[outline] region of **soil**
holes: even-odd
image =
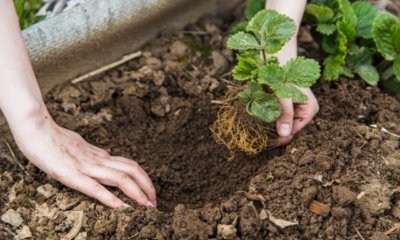
[[[385,232],[398,224],[400,216],[400,153],[399,138],[393,134],[400,134],[400,102],[376,88],[367,86],[360,81],[343,79],[332,83],[320,82],[313,90],[320,104],[320,111],[311,123],[287,146],[265,151],[253,157],[238,153],[228,162],[229,150],[214,141],[209,128],[215,119],[219,106],[210,102],[223,98],[233,61],[233,53],[223,46],[233,19],[204,18],[194,25],[187,26],[184,31],[161,35],[143,49],[143,56],[91,80],[74,85],[66,84],[56,87],[46,98],[47,105],[56,122],[79,133],[88,141],[107,150],[114,155],[120,155],[136,160],[149,174],[155,184],[158,196],[158,209],[149,209],[137,205],[116,189],[112,189],[114,193],[132,205],[132,209],[112,210],[85,196],[63,186],[30,164],[17,149],[8,130],[4,128],[0,145],[0,215],[13,208],[24,222],[16,227],[0,221],[0,239],[12,239],[28,229],[35,239],[149,239],[223,239],[305,239],[400,239],[400,229]],[[324,204],[324,211],[319,214],[309,211],[309,205],[314,200]],[[313,47],[303,32],[300,52]],[[22,171],[15,161],[6,142],[14,152],[26,171]]]

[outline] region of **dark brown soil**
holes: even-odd
[[[145,48],[142,57],[92,80],[76,85],[67,84],[56,88],[46,98],[48,107],[58,123],[81,134],[90,142],[106,149],[115,155],[120,155],[137,160],[150,175],[157,189],[159,209],[148,209],[138,206],[115,189],[115,193],[135,207],[128,210],[112,210],[47,178],[45,174],[31,165],[17,152],[17,157],[27,169],[27,175],[15,165],[5,142],[0,140],[0,215],[12,208],[18,212],[24,221],[18,229],[0,221],[0,239],[13,239],[13,234],[26,224],[36,239],[60,239],[76,225],[79,214],[84,215],[77,239],[222,239],[217,230],[221,224],[233,225],[232,239],[362,239],[400,239],[400,228],[387,235],[383,234],[400,221],[400,154],[399,139],[380,128],[400,135],[400,102],[377,89],[369,87],[357,80],[342,80],[336,83],[320,83],[313,89],[321,106],[320,114],[288,146],[264,152],[254,157],[237,153],[232,161],[227,161],[230,152],[213,140],[209,128],[215,119],[219,106],[210,102],[223,97],[233,58],[232,52],[224,48],[229,23],[208,19],[173,35],[163,35]],[[310,212],[309,205],[314,199],[329,207],[320,215]],[[38,192],[37,188],[49,183],[55,192],[47,199]],[[285,228],[278,227],[273,217],[299,223]],[[10,143],[12,148],[17,149],[6,129],[2,138]]]

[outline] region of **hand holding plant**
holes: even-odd
[[[217,120],[212,128],[215,138],[232,150],[237,149],[250,154],[255,154],[268,146],[269,142],[267,136],[271,131],[268,125],[276,121],[282,112],[278,99],[291,99],[297,103],[304,103],[309,99],[300,89],[309,87],[316,82],[320,75],[320,68],[317,61],[300,57],[288,61],[285,65],[281,66],[275,54],[291,39],[296,30],[296,25],[292,19],[273,10],[261,10],[247,24],[245,31],[240,31],[231,36],[227,43],[228,47],[238,51],[238,63],[232,71],[233,78],[244,83],[240,86],[232,87],[228,93],[229,99],[221,111]],[[234,100],[236,96],[242,102],[246,111],[252,118],[243,116]]]

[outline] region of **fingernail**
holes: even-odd
[[[279,130],[279,134],[281,137],[285,137],[289,136],[291,132],[290,125],[291,124],[286,123],[282,123],[281,125],[280,123]]]
[[[154,204],[149,201],[147,201],[146,206],[147,207],[155,208],[154,207],[156,206],[152,205]]]
[[[131,208],[133,207],[125,203],[121,204],[123,205],[123,207],[127,208]]]

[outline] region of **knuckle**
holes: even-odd
[[[130,178],[127,174],[123,173],[121,173],[117,175],[117,179],[118,185],[119,186],[126,184],[130,179]]]

